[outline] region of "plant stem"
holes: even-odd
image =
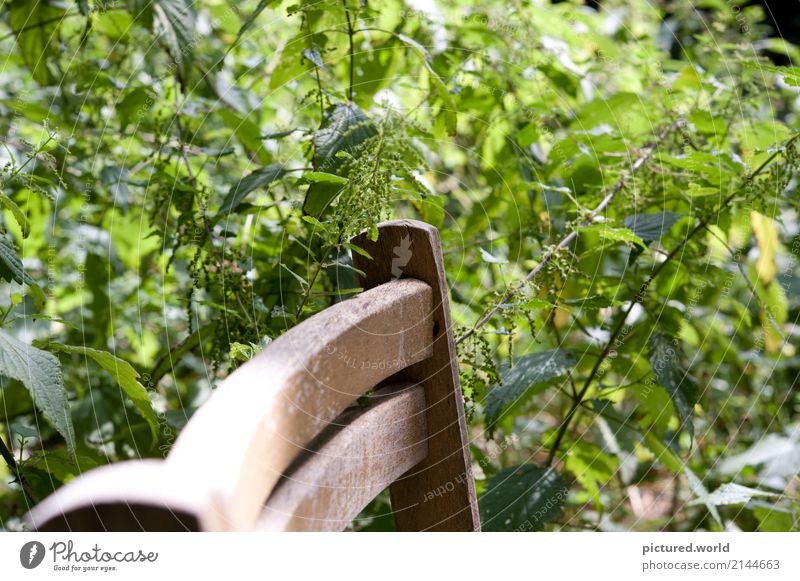
[[[181,105],[177,91],[176,90],[175,97],[176,104],[175,121],[178,137],[178,148],[192,184],[195,189],[195,195],[194,197],[197,202],[201,218],[208,240],[210,251],[217,261],[220,272],[224,278],[224,245],[223,248],[223,255],[219,253],[214,245],[214,236],[208,220],[206,208],[197,186],[198,183],[185,149],[183,142],[183,128],[181,120]],[[233,293],[240,308],[242,313],[246,318],[250,324],[254,324],[254,322],[238,293]]]
[[[15,475],[24,493],[31,501],[35,501],[35,497],[32,493],[28,484],[20,472],[19,467],[12,453],[1,436],[0,437],[0,454],[9,468]]]
[[[355,81],[355,63],[354,40],[354,32],[351,19],[350,10],[348,7],[346,0],[342,0],[342,2],[345,12],[347,23],[349,42],[349,57],[350,61],[349,72],[349,77],[348,100],[352,102],[353,96],[353,92]]]
[[[15,472],[17,471],[17,466],[16,461],[11,451],[5,443],[1,435],[0,437],[0,454],[10,469]]]

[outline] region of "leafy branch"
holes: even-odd
[[[671,133],[683,125],[683,121],[679,121],[669,126],[659,134],[658,138],[645,147],[641,155],[636,159],[627,173],[622,175],[611,189],[600,202],[578,226],[567,235],[556,245],[551,247],[542,257],[539,263],[527,274],[525,278],[511,287],[495,305],[490,308],[469,330],[456,339],[457,344],[466,340],[492,319],[499,310],[515,297],[517,293],[533,280],[558,252],[568,247],[578,236],[580,229],[590,225],[600,213],[604,211],[614,198],[625,186],[627,182],[648,160],[660,144],[664,142]]]
[[[625,325],[626,320],[636,304],[643,303],[645,299],[645,294],[653,282],[664,269],[699,232],[707,228],[714,216],[729,206],[734,199],[782,153],[792,146],[800,137],[800,132],[786,141],[782,147],[775,151],[758,167],[744,179],[743,183],[724,199],[714,211],[710,212],[701,218],[695,226],[686,236],[654,269],[631,300],[620,317],[601,353],[563,420],[560,426],[550,450],[545,465],[551,465],[566,433],[584,399],[602,364],[608,356]]]

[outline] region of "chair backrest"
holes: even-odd
[[[379,493],[388,487],[397,530],[473,531],[479,528],[478,515],[439,238],[435,227],[416,221],[395,221],[381,224],[376,242],[363,234],[354,240],[371,258],[354,253],[354,264],[363,274],[364,293],[326,309],[285,333],[226,379],[186,425],[166,459],[119,462],[83,474],[40,503],[27,516],[29,524],[38,530],[108,531],[169,530],[341,530]],[[369,407],[353,409],[356,399],[371,392]]]

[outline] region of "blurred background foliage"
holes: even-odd
[[[442,234],[482,518],[485,530],[797,530],[800,505],[799,354],[800,284],[796,137],[800,104],[796,5],[733,0],[572,2],[468,0],[247,0],[11,0],[0,6],[0,286],[0,524],[16,530],[28,508],[83,471],[124,458],[163,457],[190,416],[224,377],[297,322],[358,291],[348,238],[386,218],[411,217],[436,225]],[[382,496],[352,526],[363,531],[392,529],[388,499]]]

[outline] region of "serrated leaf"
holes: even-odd
[[[91,359],[103,369],[108,372],[129,398],[150,427],[154,442],[158,439],[158,418],[152,406],[147,390],[139,381],[139,373],[127,362],[106,351],[80,346],[73,346],[50,342],[49,347],[65,353],[82,355]]]
[[[223,217],[238,207],[249,194],[258,188],[266,186],[277,180],[282,178],[286,172],[282,164],[272,164],[265,167],[258,169],[242,178],[238,183],[229,190],[221,206],[217,216],[217,220]]]
[[[35,405],[66,441],[69,454],[73,457],[75,450],[75,436],[70,414],[66,391],[59,361],[54,355],[20,341],[0,328],[0,375],[18,380],[27,388]]]
[[[624,218],[623,225],[637,235],[641,240],[647,244],[661,239],[662,235],[681,219],[686,216],[686,214],[674,212],[662,212],[658,213],[640,213],[628,216]]]
[[[347,102],[335,105],[327,110],[320,128],[313,136],[312,141],[314,148],[313,162],[316,171],[333,172],[341,166],[343,159],[336,155],[340,152],[345,152],[352,155],[360,144],[377,134],[375,127],[365,113],[356,104]]]
[[[177,68],[182,80],[186,81],[186,74],[192,63],[195,42],[194,38],[195,14],[193,7],[193,0],[153,0],[153,21],[155,30]]]
[[[788,67],[763,64],[750,61],[743,61],[743,65],[749,68],[757,70],[763,73],[770,73],[782,76],[786,84],[791,86],[800,87],[800,67]]]
[[[313,136],[312,141],[314,147],[313,164],[315,172],[336,174],[347,158],[341,154],[352,156],[360,145],[377,134],[375,127],[363,111],[353,103],[341,103],[327,109],[320,128]],[[343,189],[343,185],[334,183],[314,183],[307,190],[303,206],[304,213],[317,217],[321,216],[330,204]]]
[[[0,280],[13,281],[19,284],[25,284],[33,297],[37,308],[41,308],[45,300],[44,292],[29,275],[25,272],[21,261],[17,254],[16,248],[11,240],[0,234]]]
[[[671,339],[659,332],[654,332],[650,341],[650,364],[658,384],[666,390],[673,403],[680,422],[680,427],[686,429],[693,439],[694,434],[693,417],[693,408],[697,401],[697,391],[693,381],[681,367],[679,362],[680,348],[677,340]]]
[[[487,430],[491,433],[498,420],[510,408],[520,404],[533,395],[542,391],[547,388],[548,382],[566,375],[574,366],[578,359],[571,351],[560,349],[554,349],[517,358],[512,368],[501,371],[501,383],[494,386],[488,392],[486,402],[486,418]]]
[[[5,280],[9,282],[13,281],[19,284],[35,285],[33,279],[25,272],[21,261],[17,254],[17,250],[12,241],[4,236],[0,235],[0,279]]]
[[[561,514],[568,493],[568,489],[563,479],[551,468],[543,468],[529,463],[501,470],[491,478],[485,492],[479,499],[479,505],[483,530],[488,532],[505,531],[538,531]]]
[[[744,504],[748,502],[754,497],[775,497],[779,495],[773,493],[743,486],[735,483],[728,483],[722,485],[713,492],[704,498],[699,498],[692,501],[690,505],[705,504],[715,506],[722,506]]]
[[[707,501],[709,495],[707,490],[699,477],[690,469],[688,465],[684,465],[683,470],[691,489],[699,501],[701,503],[705,505],[718,525],[722,526],[722,521],[719,512],[714,504]]]

